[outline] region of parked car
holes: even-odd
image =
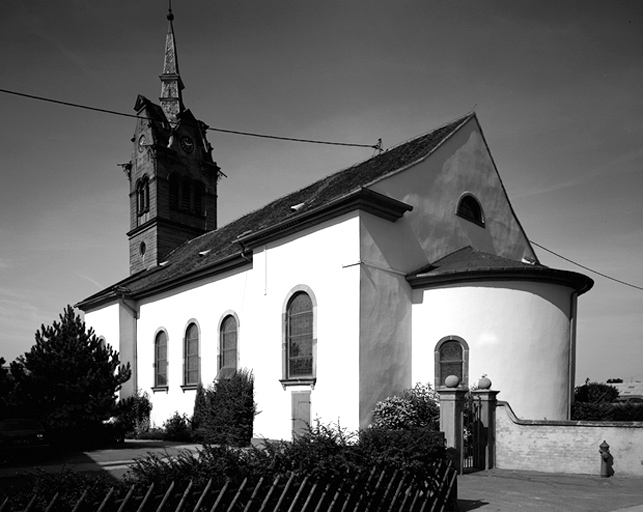
[[[44,428],[39,421],[32,419],[4,419],[0,421],[0,461],[11,459],[34,451],[45,451],[49,446],[49,442]]]
[[[624,396],[620,396],[615,399],[616,404],[617,403],[643,403],[643,396],[639,395],[626,395]]]

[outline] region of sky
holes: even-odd
[[[374,145],[380,137],[386,149],[475,110],[515,212],[531,241],[586,267],[641,288],[643,282],[643,3],[638,0],[603,1],[446,0],[174,0],[172,7],[184,103],[210,127],[281,136]],[[135,119],[47,103],[0,92],[0,353],[8,362],[31,348],[40,325],[51,325],[63,309],[128,276],[128,181],[118,165],[131,159]],[[0,88],[133,115],[138,93],[158,102],[167,22],[167,1],[3,0],[0,25]],[[223,224],[333,172],[371,157],[374,150],[269,140],[210,131],[214,157],[227,177],[219,183],[219,225]],[[579,298],[577,337],[577,383],[618,378],[643,380],[643,291],[594,274],[536,247],[541,264],[585,273],[595,280],[594,289]]]

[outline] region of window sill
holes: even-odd
[[[196,390],[198,386],[197,384],[190,384],[188,385],[182,385],[180,386],[183,391],[184,392],[192,390]]]
[[[458,216],[463,219],[466,220],[483,228],[485,228],[485,222],[472,217],[461,213],[456,212],[456,216]]]
[[[153,393],[162,392],[168,393],[169,391],[169,386],[155,386],[151,388]]]
[[[285,389],[290,386],[309,386],[313,390],[316,383],[316,377],[305,377],[303,378],[292,378],[280,379],[280,384],[281,382],[283,388]]]

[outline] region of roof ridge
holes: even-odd
[[[440,125],[429,130],[423,133],[405,140],[394,145],[386,149],[384,153],[388,152],[413,141],[421,138],[431,134],[445,127],[453,124],[459,121],[462,121],[461,125],[462,124],[472,118],[476,117],[475,111],[471,111],[463,115],[456,117],[449,121],[445,122]]]

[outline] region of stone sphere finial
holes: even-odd
[[[485,374],[479,379],[478,384],[478,389],[482,390],[486,390],[491,388],[492,384],[492,381],[488,378],[486,374]]]
[[[445,384],[447,388],[455,388],[459,386],[460,380],[458,376],[454,375],[450,375],[445,378]]]

